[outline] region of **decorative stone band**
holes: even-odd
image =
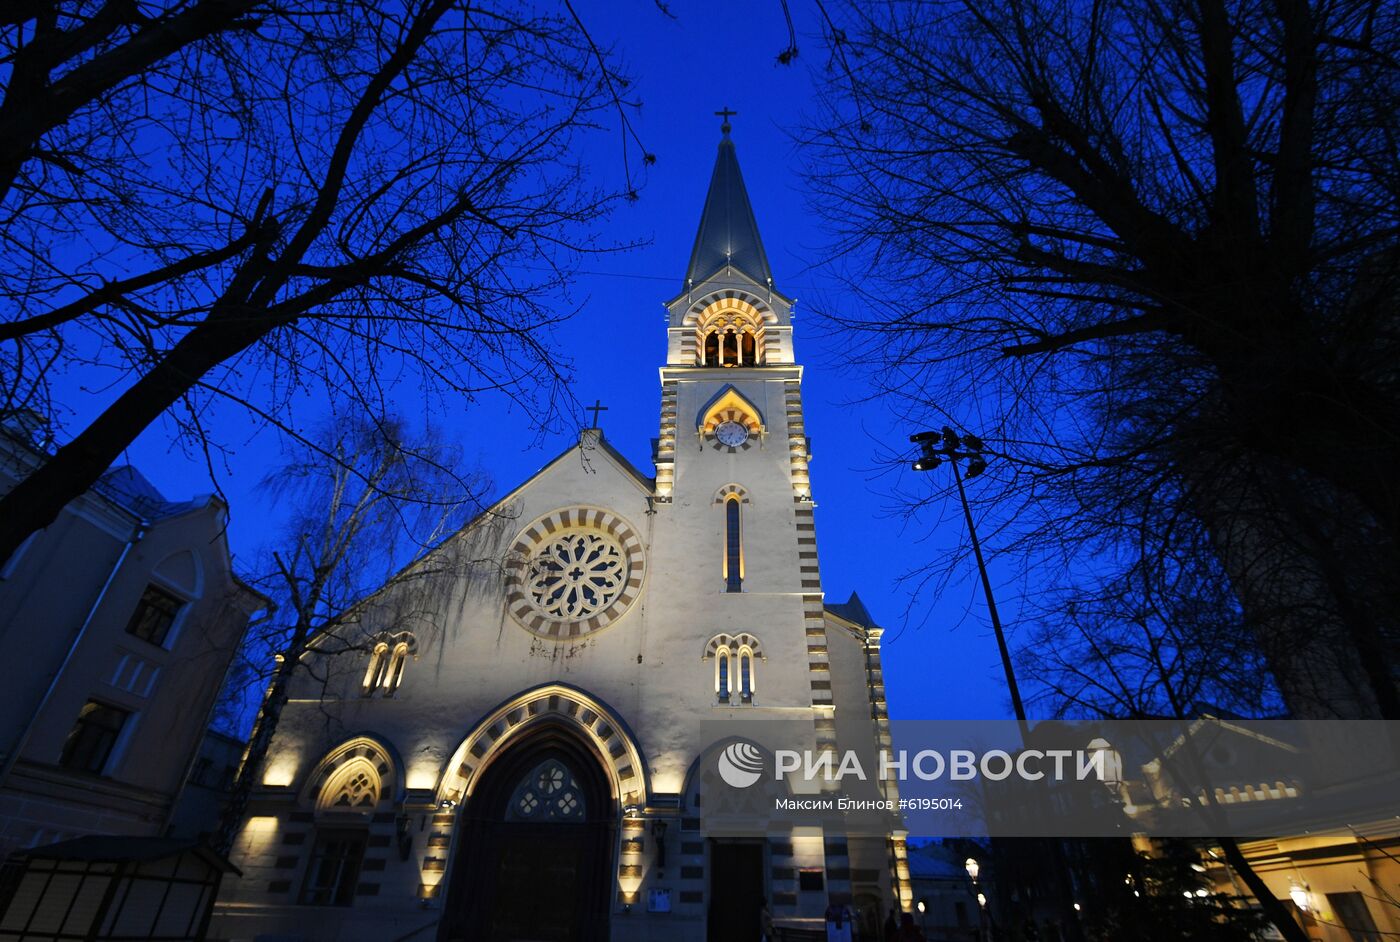
[[[640,752],[619,720],[605,707],[582,692],[559,684],[551,684],[521,694],[500,707],[480,721],[455,753],[439,788],[440,798],[458,802],[469,795],[480,770],[514,739],[543,722],[562,721],[582,734],[605,765],[612,787],[621,807],[643,804],[647,793]]]
[[[710,413],[702,429],[702,433],[712,447],[718,450],[727,450],[730,454],[750,449],[757,440],[757,436],[762,432],[762,426],[756,418],[737,408],[727,408]],[[715,434],[716,427],[726,422],[735,422],[748,430],[749,436],[740,446],[725,446]]]
[[[749,633],[719,634],[709,640],[702,655],[702,661],[715,657],[720,647],[726,647],[733,651],[748,647],[756,657],[766,660],[761,643],[756,637]]]
[[[811,500],[811,490],[808,465],[810,457],[803,423],[802,412],[800,382],[795,380],[785,381],[785,399],[789,437],[790,471],[795,501]]]
[[[553,639],[577,638],[608,627],[626,612],[639,595],[645,578],[646,560],[641,541],[632,525],[613,512],[594,507],[579,507],[556,510],[539,518],[521,532],[507,555],[507,606],[513,618],[526,630],[541,637]],[[531,575],[540,555],[567,536],[603,535],[620,548],[622,557],[621,566],[612,565],[607,589],[597,608],[584,606],[578,618],[561,618],[548,612],[531,591],[532,578],[538,583],[538,573]]]
[[[674,480],[674,464],[677,416],[677,385],[675,381],[663,382],[660,424],[660,436],[656,444],[655,464],[656,468],[656,491],[657,499],[662,502],[669,502]]]
[[[731,496],[735,496],[744,504],[750,504],[750,499],[747,490],[740,485],[735,483],[725,485],[717,490],[714,495],[713,504],[718,505],[723,505]]]

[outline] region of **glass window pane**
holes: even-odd
[[[103,771],[129,714],[128,712],[96,701],[88,701],[82,709],[64,744],[59,764],[66,768],[98,774]]]
[[[741,541],[739,500],[731,499],[726,504],[726,592],[737,592],[741,590],[742,579],[741,574]]]
[[[145,590],[126,628],[128,633],[156,645],[163,645],[178,613],[183,604],[181,600],[169,593],[153,585],[149,585]]]

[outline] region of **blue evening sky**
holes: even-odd
[[[961,513],[951,505],[906,525],[887,496],[894,479],[873,472],[879,452],[904,447],[909,430],[878,402],[863,402],[864,379],[842,369],[842,342],[816,331],[815,310],[852,303],[818,264],[825,235],[807,204],[791,134],[811,107],[814,82],[826,59],[809,10],[794,4],[803,53],[792,67],[775,63],[788,35],[778,0],[674,0],[673,19],[643,1],[584,5],[578,8],[599,43],[616,45],[643,104],[636,127],[657,162],[648,172],[637,202],[620,209],[604,224],[603,237],[619,242],[644,241],[638,250],[586,260],[570,300],[582,313],[557,331],[557,341],[575,362],[575,397],[584,402],[603,399],[605,435],[640,468],[651,474],[650,444],[659,424],[659,367],[666,351],[662,302],[679,291],[719,139],[718,108],[735,108],[734,139],[778,287],[799,300],[795,330],[798,360],[805,364],[804,397],[815,457],[812,468],[823,584],[829,601],[842,602],[856,589],[886,631],[884,657],[890,711],[895,718],[999,718],[1009,715],[999,662],[974,572],[962,572],[938,594],[895,585],[898,577],[965,544]],[[469,409],[431,417],[505,493],[568,446],[577,434],[572,422],[542,440],[506,403],[483,399]],[[271,432],[252,433],[247,418],[224,406],[213,414],[213,434],[234,451],[218,470],[219,483],[231,504],[230,540],[237,559],[246,566],[275,532],[277,512],[256,485],[278,459],[279,444]],[[128,457],[172,500],[212,489],[203,460],[171,446],[171,428],[160,422],[131,447]],[[606,180],[620,177],[620,152],[615,129],[583,156]],[[1009,588],[1001,602],[1008,621],[1016,619]],[[72,401],[78,418],[90,413],[91,403]],[[404,413],[412,418],[416,404],[405,390]]]

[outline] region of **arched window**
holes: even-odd
[[[383,685],[388,672],[389,662],[389,648],[386,643],[380,642],[374,646],[364,680],[361,695],[366,697],[371,696]]]
[[[318,801],[318,809],[323,812],[349,811],[366,812],[373,811],[379,801],[381,789],[380,777],[375,766],[364,758],[355,758],[343,764],[323,786]]]
[[[714,367],[720,365],[720,341],[718,332],[712,331],[704,336],[702,365]]]
[[[393,650],[383,684],[386,697],[394,695],[400,686],[402,681],[406,662],[409,652],[409,645],[405,642],[400,642]]]
[[[556,759],[549,759],[536,767],[519,782],[506,809],[506,821],[584,821],[588,815],[584,795],[572,770]]]
[[[736,366],[739,362],[739,341],[738,336],[732,329],[724,334],[723,343],[723,365],[728,366]]]
[[[721,704],[732,705],[753,705],[756,692],[758,661],[765,659],[761,641],[755,636],[747,632],[732,635],[727,633],[717,634],[707,642],[702,657],[703,661],[714,660],[713,678],[717,701]]]
[[[742,591],[743,567],[740,509],[740,500],[736,497],[730,497],[726,502],[726,535],[724,568],[726,583],[726,592],[735,593]]]
[[[747,367],[756,365],[756,341],[755,336],[752,332],[744,331],[741,337],[741,359],[742,365]]]
[[[361,691],[361,696],[368,697],[382,694],[391,698],[402,685],[407,661],[410,656],[416,656],[416,640],[412,632],[403,631],[393,634],[383,632],[375,636]]]

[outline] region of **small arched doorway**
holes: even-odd
[[[456,829],[457,839],[440,939],[449,942],[600,942],[607,939],[617,815],[607,778],[594,752],[565,727],[552,725],[530,735],[490,764],[462,810]]]

